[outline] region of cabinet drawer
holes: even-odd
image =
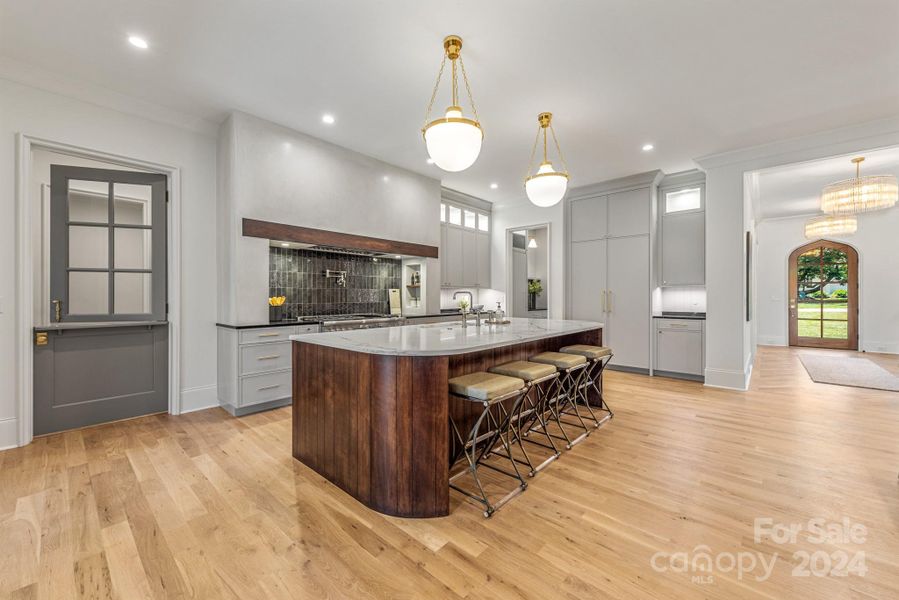
[[[291,371],[283,371],[281,372],[249,376],[241,378],[241,394],[240,407],[287,398],[291,396]]]
[[[314,324],[312,325],[304,325],[296,327],[293,332],[294,334],[317,333],[320,331],[320,324]]]
[[[657,331],[657,359],[656,370],[677,373],[682,373],[696,375],[703,375],[703,351],[702,347],[703,339],[701,332],[683,330],[669,329]]]
[[[659,331],[667,330],[678,331],[685,331],[702,332],[702,320],[684,319],[656,319],[656,326]]]
[[[281,327],[259,328],[240,330],[239,342],[241,345],[245,344],[283,341],[287,341],[290,335],[296,333],[296,327],[288,326]]]
[[[239,376],[269,372],[291,368],[291,343],[287,341],[274,343],[249,345],[240,347],[240,369]]]

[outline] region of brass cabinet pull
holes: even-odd
[[[265,355],[267,356],[263,356],[257,357],[257,360],[261,361],[263,360],[267,360],[276,359],[280,357],[280,355]]]
[[[62,300],[55,299],[50,302],[54,305],[54,313],[56,323],[61,322],[61,312]]]
[[[606,314],[606,290],[601,291],[602,299],[602,312]]]
[[[272,332],[268,333],[262,333],[258,334],[258,337],[276,337],[280,335],[280,333],[278,332]]]
[[[274,384],[276,385],[271,385],[258,388],[257,391],[263,391],[277,388],[282,386],[279,384]]]
[[[608,313],[612,313],[613,311],[613,306],[612,299],[613,295],[610,289],[607,291],[608,299]]]

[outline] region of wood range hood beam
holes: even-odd
[[[281,241],[336,247],[357,250],[362,250],[390,254],[396,254],[427,258],[439,258],[438,247],[421,244],[348,234],[312,228],[244,218],[242,222],[242,234],[246,236]]]

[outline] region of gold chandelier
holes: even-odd
[[[465,170],[475,162],[479,155],[483,139],[483,134],[471,92],[468,77],[461,57],[462,39],[455,35],[449,35],[443,41],[444,55],[427,109],[424,125],[422,131],[429,156],[437,166],[446,171],[455,172]],[[447,58],[451,60],[451,89],[452,105],[446,109],[444,117],[431,121],[431,112],[439,87]],[[474,119],[465,118],[459,99],[457,62],[460,68]]]
[[[860,176],[860,164],[864,161],[864,157],[853,158],[851,162],[856,165],[856,177],[830,184],[823,189],[821,200],[821,209],[826,213],[836,216],[852,215],[880,210],[894,206],[899,198],[899,185],[895,176],[887,175]]]
[[[814,240],[832,236],[842,236],[854,234],[857,230],[857,218],[853,215],[841,216],[825,215],[827,216],[817,217],[810,220],[805,224],[805,236],[807,239]]]
[[[538,115],[539,126],[528,166],[528,174],[525,180],[526,193],[530,201],[538,207],[550,207],[561,201],[565,194],[569,179],[566,165],[552,125],[552,112],[543,112]],[[551,134],[559,160],[562,165],[563,171],[556,171],[548,157],[548,145],[547,130]],[[534,175],[529,174],[534,161],[537,145],[540,140],[542,132],[543,159]]]

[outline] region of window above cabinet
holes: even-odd
[[[665,214],[675,213],[702,209],[702,188],[699,186],[668,191],[665,192],[664,209]]]

